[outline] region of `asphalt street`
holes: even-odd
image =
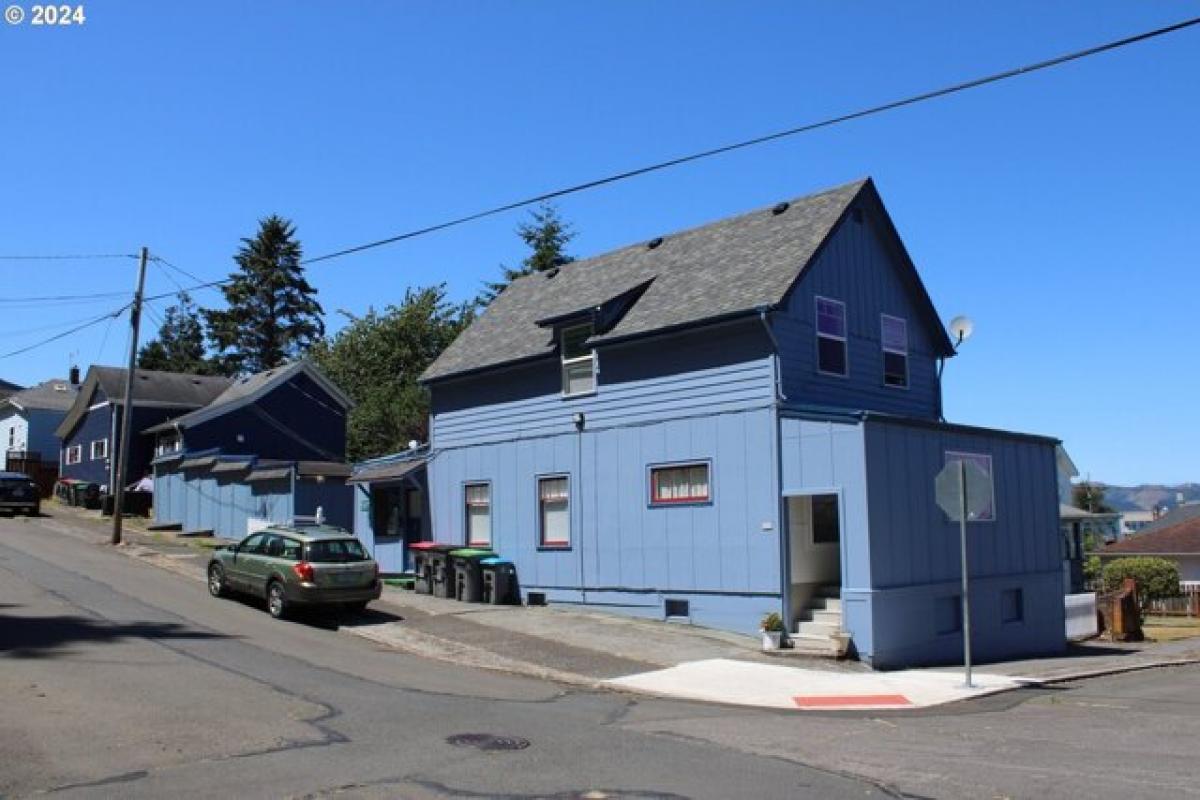
[[[338,630],[342,617],[318,615],[292,622],[274,622],[255,603],[214,599],[197,583],[123,555],[100,541],[97,530],[69,520],[0,518],[0,797],[48,792],[81,797],[272,797],[769,798],[905,796],[936,797],[1196,797],[1194,742],[1200,737],[1200,667],[1175,667],[1012,693],[920,713],[818,714],[732,708],[589,691],[423,659],[383,648]]]

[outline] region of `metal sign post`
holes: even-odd
[[[962,618],[965,676],[963,685],[967,688],[973,688],[972,676],[969,589],[969,579],[967,541],[967,464],[965,460],[958,460],[960,507],[959,519],[961,550]]]
[[[936,501],[951,520],[959,522],[961,559],[961,606],[965,675],[965,687],[973,688],[972,676],[968,549],[967,544],[967,522],[988,514],[992,496],[991,477],[979,465],[964,458],[954,458],[949,460],[935,479]]]

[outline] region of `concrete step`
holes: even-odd
[[[805,619],[809,621],[833,625],[840,630],[842,620],[842,615],[840,611],[831,611],[814,609],[810,609],[806,614]]]
[[[818,636],[799,634],[788,637],[792,646],[788,650],[777,651],[782,654],[790,654],[832,657],[837,657],[841,655],[839,643],[825,636]]]
[[[800,636],[830,636],[839,632],[841,625],[815,621],[803,621],[798,624],[797,634]]]
[[[840,598],[830,597],[813,597],[809,603],[809,608],[816,610],[838,611],[839,613],[842,609],[842,602]]]

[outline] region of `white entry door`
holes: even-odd
[[[840,560],[841,512],[839,495],[835,493],[794,496],[788,497],[788,511],[790,555],[790,582],[794,585],[813,585],[840,584]]]

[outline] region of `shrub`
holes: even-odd
[[[773,632],[782,632],[784,628],[783,620],[779,614],[775,612],[765,614],[760,623],[762,631]]]
[[[1177,565],[1170,560],[1153,557],[1129,557],[1112,560],[1103,567],[1103,575],[1105,588],[1110,591],[1118,590],[1125,578],[1132,578],[1136,581],[1142,601],[1174,597],[1180,594],[1180,578]]]

